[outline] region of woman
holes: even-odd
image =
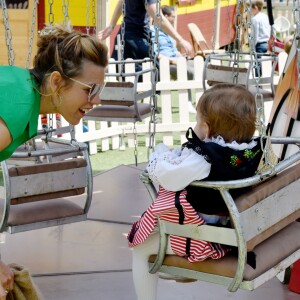
[[[0,161],[9,158],[17,147],[37,134],[37,126],[39,114],[45,114],[60,113],[71,125],[76,125],[89,109],[100,102],[99,95],[103,87],[105,69],[108,63],[107,48],[98,39],[76,31],[71,31],[59,25],[54,25],[46,28],[38,39],[38,52],[34,59],[34,67],[31,71],[12,66],[0,66],[0,73],[0,157]]]
[[[100,102],[99,96],[104,86],[105,69],[108,63],[108,57],[107,48],[96,38],[80,32],[68,29],[59,25],[50,25],[44,29],[39,37],[37,45],[38,49],[33,65],[33,69],[28,70],[13,66],[0,66],[0,161],[9,158],[18,146],[37,135],[37,129],[39,114],[48,114],[59,113],[72,125],[78,124],[87,111]],[[0,300],[5,299],[7,292],[13,288],[13,273],[6,265],[0,262]]]

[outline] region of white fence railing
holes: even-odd
[[[198,56],[194,58],[194,80],[188,80],[187,75],[187,66],[185,58],[179,58],[177,66],[177,80],[173,82],[170,78],[169,65],[169,59],[162,59],[160,62],[160,80],[156,86],[156,90],[160,92],[159,101],[159,108],[161,112],[158,117],[160,121],[156,125],[156,133],[163,133],[163,142],[172,147],[175,133],[180,132],[182,143],[185,139],[185,132],[189,126],[193,126],[195,119],[195,115],[190,115],[188,109],[188,89],[191,89],[198,100],[202,92],[202,77],[204,61],[202,57]],[[121,146],[124,146],[124,136],[127,146],[134,147],[133,123],[106,122],[98,121],[83,121],[75,127],[77,141],[89,142],[90,148],[90,154],[96,153],[99,146],[102,152],[111,149],[117,149]],[[142,122],[136,123],[136,132],[144,135],[146,144],[148,144],[148,129],[149,117]],[[179,99],[177,119],[175,120],[173,111],[174,103],[172,103],[172,91],[177,91],[179,95]],[[138,83],[138,91],[148,90],[151,86],[151,82],[150,78],[143,78],[143,82]],[[84,124],[86,123],[87,129],[84,133]],[[132,70],[128,69],[128,72],[133,72]],[[144,99],[144,101],[149,101],[149,99]],[[108,71],[114,73],[111,69]],[[149,67],[146,64],[145,68]]]
[[[160,121],[156,124],[156,132],[163,134],[163,142],[170,146],[174,145],[175,134],[178,139],[179,132],[181,144],[185,141],[185,133],[188,127],[195,125],[195,114],[190,114],[188,108],[188,89],[191,89],[196,103],[203,92],[203,84],[202,80],[204,64],[203,57],[197,56],[193,59],[194,67],[194,80],[187,80],[187,64],[185,58],[179,58],[177,68],[177,80],[170,80],[169,63],[169,59],[164,59],[160,60],[160,79],[156,87],[159,92],[159,106],[160,112],[158,116]],[[134,147],[133,123],[106,122],[100,121],[81,121],[79,125],[75,125],[76,139],[81,142],[88,142],[90,154],[94,154],[98,152],[100,147],[102,152],[111,149],[118,149],[125,146]],[[141,122],[136,123],[136,132],[145,139],[145,143],[148,145],[148,129],[149,118]],[[144,78],[143,82],[138,83],[138,90],[141,91],[149,89],[151,85],[150,77]],[[286,58],[286,53],[280,53],[279,58],[279,70],[282,71]],[[174,91],[178,93],[178,106],[174,107]],[[277,83],[279,75],[275,75],[274,82]],[[64,120],[62,120],[62,126],[66,125]],[[263,72],[271,72],[263,68]],[[178,113],[173,112],[174,109],[178,109]],[[144,99],[144,101],[149,101],[149,99]]]

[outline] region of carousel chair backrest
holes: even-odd
[[[214,53],[224,53],[225,51],[226,50],[212,49],[208,46],[207,42],[202,33],[199,27],[194,23],[188,23],[188,27],[191,37],[193,43],[194,51],[196,55],[200,55],[204,57],[207,55]]]
[[[256,78],[253,78],[253,61],[245,55],[239,61],[237,65],[234,65],[233,54],[227,53],[225,54],[212,54],[207,56],[203,72],[203,84],[204,90],[217,83],[236,83],[245,86],[251,93],[256,94]],[[263,96],[264,101],[273,100],[275,92],[274,85],[274,74],[277,63],[277,57],[268,55],[260,57],[263,73],[259,80],[260,87],[259,91]],[[267,72],[264,72],[265,68]]]

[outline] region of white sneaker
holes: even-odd
[[[191,102],[189,100],[188,105],[188,109],[189,113],[191,113],[195,114],[196,112],[196,110]]]

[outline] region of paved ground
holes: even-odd
[[[34,280],[44,296],[45,300],[135,300],[131,271],[131,253],[124,236],[130,228],[130,224],[143,212],[150,202],[149,197],[143,185],[139,180],[140,171],[143,167],[121,166],[94,177],[94,198],[89,214],[89,221],[6,236],[6,243],[0,246],[3,260],[7,262],[15,262],[27,266],[34,276]],[[300,300],[300,295],[290,292],[285,285],[281,284],[277,279],[273,279],[253,292],[239,291],[235,293],[226,292],[226,287],[200,282],[186,284],[163,280],[159,280],[158,300],[190,300],[194,299],[211,300],[222,300],[226,299],[239,300]]]

